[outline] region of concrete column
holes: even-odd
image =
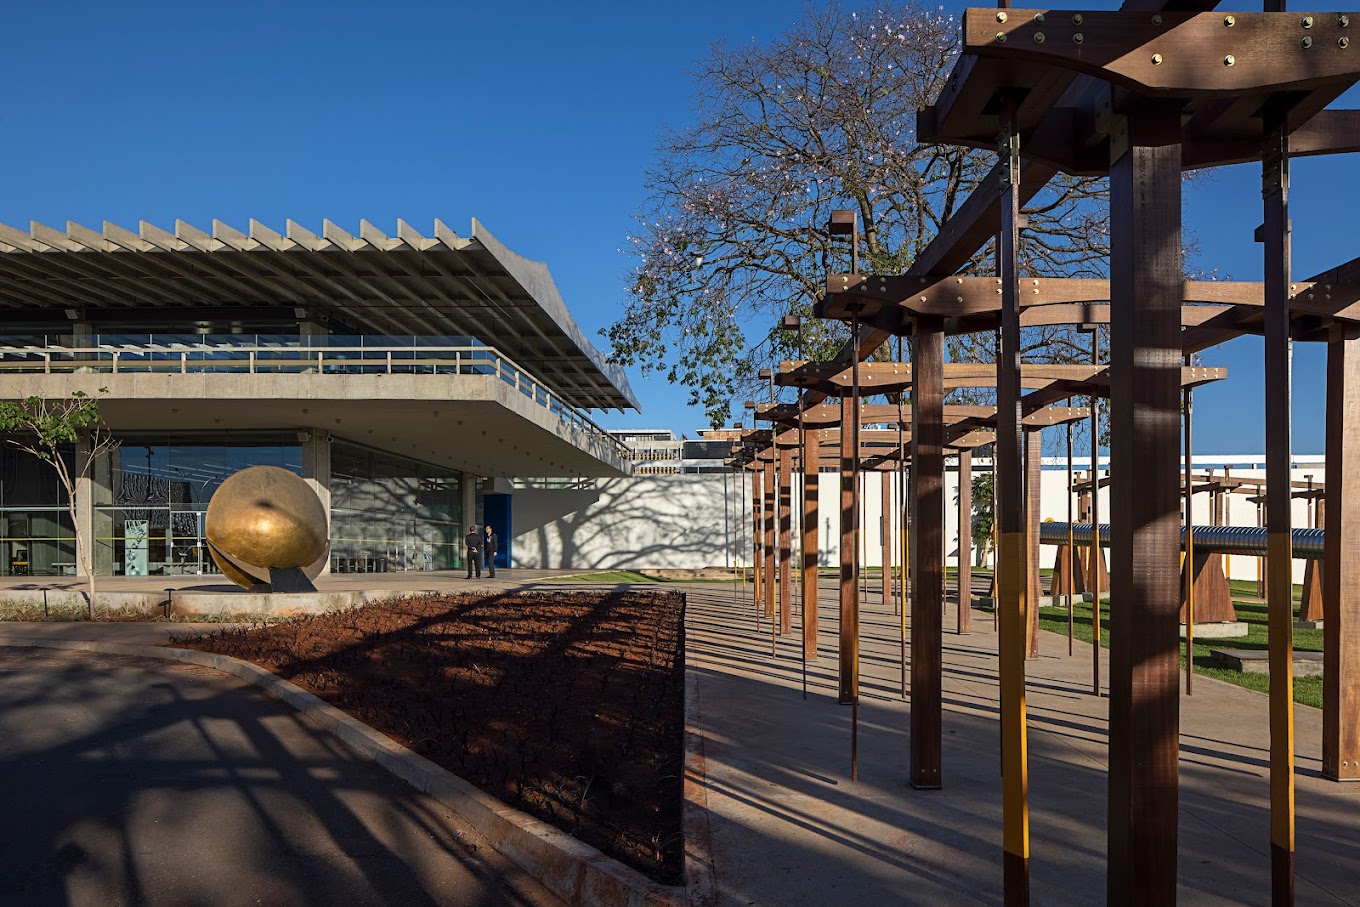
[[[83,539],[86,546],[93,546],[95,527],[93,503],[95,488],[94,469],[87,470],[83,469],[90,455],[90,444],[84,439],[76,441],[73,470],[77,477],[75,481],[75,529],[77,537],[77,550],[75,556],[75,572],[77,576],[84,577],[89,575],[81,554],[79,540]],[[95,568],[96,576],[99,571]],[[94,560],[91,556],[92,565]]]
[[[473,474],[464,472],[461,476],[462,494],[462,517],[461,536],[456,540],[457,558],[457,567],[466,567],[464,560],[466,553],[463,543],[463,538],[467,533],[476,520],[476,485],[478,477]],[[548,552],[544,551],[544,567],[550,567],[554,565],[548,560]]]
[[[307,440],[301,440],[303,476],[309,486],[320,499],[326,514],[328,538],[332,530],[331,507],[331,462],[330,433],[322,429],[304,429],[299,431],[299,437]],[[332,571],[329,556],[319,575],[327,575]]]

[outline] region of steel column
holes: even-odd
[[[1149,103],[1122,116],[1112,137],[1111,194],[1111,548],[1108,901],[1112,904],[1170,904],[1176,901],[1178,813],[1180,536],[1179,431],[1183,262],[1181,214],[1181,134],[1179,105]]]
[[[944,515],[943,333],[941,320],[921,318],[916,323],[911,341],[912,381],[912,492],[916,524],[912,554],[911,638],[910,783],[916,789],[935,789],[941,787],[943,567]]]
[[[995,452],[995,523],[998,528],[996,614],[1000,625],[998,642],[1003,786],[1003,891],[1006,905],[1029,904],[1029,845],[1028,778],[1025,684],[1025,623],[1029,606],[1026,573],[1028,527],[1025,518],[1023,450],[1020,373],[1020,320],[1018,274],[1020,139],[1016,125],[1017,99],[1009,93],[1002,98],[1000,114],[1001,222],[997,248],[1002,301],[997,361],[997,418]],[[921,593],[918,583],[913,595]]]
[[[1332,504],[1324,512],[1326,536],[1323,564],[1324,650],[1323,699],[1323,774],[1332,780],[1360,780],[1360,547],[1353,541],[1360,537],[1360,434],[1360,330],[1352,326],[1335,326],[1328,346],[1326,428],[1327,495]]]

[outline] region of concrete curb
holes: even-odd
[[[707,830],[708,814],[692,802],[691,793],[705,803],[702,739],[693,744],[691,734],[686,734],[684,830],[686,834],[685,873],[689,886],[663,886],[545,822],[513,808],[297,686],[253,664],[227,656],[190,650],[110,642],[12,637],[0,634],[0,647],[61,649],[193,663],[241,678],[296,709],[311,722],[334,735],[361,758],[372,761],[444,805],[475,828],[493,846],[567,903],[584,907],[679,907],[689,903],[710,904],[713,887]],[[699,697],[687,671],[686,698],[686,726],[690,725],[691,688],[696,706]],[[703,833],[694,852],[687,832],[701,820]],[[690,892],[708,899],[693,900]]]

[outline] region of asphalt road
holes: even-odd
[[[351,752],[281,703],[233,677],[195,666],[105,655],[0,648],[0,904],[178,905],[547,905],[560,903],[441,806]]]

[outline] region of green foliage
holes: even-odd
[[[694,72],[694,125],[663,133],[629,251],[634,255],[626,310],[605,332],[613,359],[689,389],[689,403],[703,407],[713,427],[723,426],[743,399],[763,399],[757,371],[800,355],[813,361],[829,359],[850,336],[847,324],[809,317],[830,273],[850,271],[850,242],[825,230],[833,209],[852,209],[858,214],[858,270],[870,274],[899,274],[915,259],[995,163],[992,151],[917,143],[916,112],[933,102],[947,82],[958,55],[958,22],[920,0],[898,0],[855,11],[836,2],[806,6],[800,19],[768,43],[716,44]],[[1059,176],[1028,204],[1021,267],[1026,274],[1059,275],[1102,268],[1108,245],[1102,182]],[[1053,357],[1032,356],[1032,361],[1066,361],[1063,328],[1029,328],[1034,350],[1053,346]],[[995,350],[950,349],[955,360],[989,361]],[[786,313],[803,316],[802,332],[782,332],[777,323]],[[992,273],[985,249],[965,271]]]
[[[973,476],[972,483],[973,521],[972,534],[973,544],[976,550],[985,552],[991,549],[994,517],[993,508],[994,474],[989,472]]]
[[[6,442],[26,450],[42,460],[52,460],[63,446],[72,445],[83,435],[100,427],[102,423],[97,399],[77,390],[69,400],[49,400],[39,397],[29,397],[19,401],[0,401],[0,434]]]

